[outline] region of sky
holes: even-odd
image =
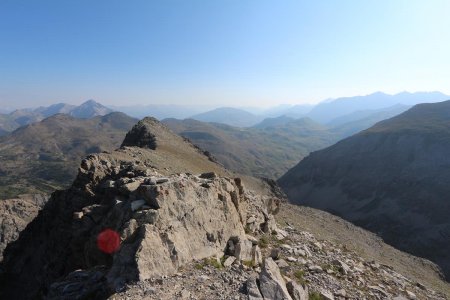
[[[236,106],[270,106],[285,103],[299,104],[314,103],[329,98],[369,94],[376,91],[395,93],[403,91],[440,91],[450,95],[450,0],[311,0],[307,1],[223,0],[135,0],[131,1],[93,0],[0,0],[0,107],[25,107],[64,102],[76,104],[91,98],[108,105],[161,104]]]

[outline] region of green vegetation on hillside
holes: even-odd
[[[138,121],[121,113],[113,113],[105,116],[88,119],[76,119],[67,115],[55,115],[40,122],[25,126],[0,139],[0,199],[11,198],[23,193],[49,193],[57,189],[67,187],[75,178],[80,160],[86,155],[107,150],[112,150],[119,147],[127,131]]]
[[[339,137],[333,134],[325,127],[305,118],[274,126],[262,128],[257,127],[249,128],[241,128],[215,123],[206,123],[190,119],[181,121],[173,119],[165,119],[164,123],[175,132],[187,138],[201,148],[210,152],[221,163],[227,168],[243,174],[276,179],[311,152],[328,146],[335,142]]]

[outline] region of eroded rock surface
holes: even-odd
[[[245,258],[259,263],[261,256],[256,245],[247,239],[246,233],[266,232],[275,228],[272,212],[277,210],[280,201],[267,196],[256,195],[245,189],[241,180],[237,178],[221,177],[213,173],[193,175],[186,173],[164,176],[150,166],[106,159],[106,156],[92,155],[82,162],[78,177],[70,189],[54,193],[43,211],[24,233],[22,238],[8,247],[5,253],[6,284],[2,289],[5,297],[19,296],[29,298],[39,295],[54,295],[62,285],[57,283],[64,282],[75,288],[78,284],[70,285],[71,280],[80,278],[75,271],[81,269],[89,273],[92,268],[106,267],[101,271],[97,270],[94,277],[86,275],[98,290],[103,292],[104,298],[110,293],[123,289],[126,284],[175,273],[182,266],[192,261],[213,256],[220,257],[224,255],[230,240],[239,241],[250,247]],[[113,229],[120,237],[120,248],[113,254],[103,253],[97,246],[98,235],[105,229]],[[253,216],[252,226],[247,226],[248,216]],[[92,288],[85,291],[92,292]]]
[[[0,262],[3,258],[3,252],[8,243],[15,241],[19,236],[20,232],[36,217],[39,211],[44,205],[48,198],[46,195],[35,194],[33,195],[23,195],[15,199],[0,200],[0,217],[1,215],[0,224]]]

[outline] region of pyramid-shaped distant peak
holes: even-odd
[[[89,99],[83,103],[79,106],[73,109],[69,114],[77,118],[91,118],[97,116],[102,116],[110,113],[114,111],[105,106],[95,101],[96,100]]]

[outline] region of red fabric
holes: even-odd
[[[117,251],[120,245],[120,239],[119,234],[115,231],[111,229],[105,229],[98,235],[97,240],[97,245],[100,250],[105,253],[110,254],[111,254]]]

